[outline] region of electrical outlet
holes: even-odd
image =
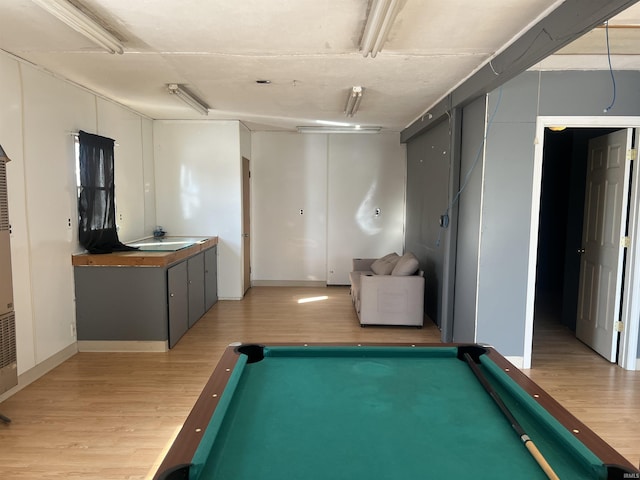
[[[72,339],[76,337],[76,327],[75,323],[71,323],[70,326]]]
[[[72,220],[73,219],[69,218],[67,220],[67,227],[68,229],[72,229]]]

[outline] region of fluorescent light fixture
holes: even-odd
[[[344,127],[350,127],[353,125],[352,124],[344,122],[327,121],[323,120],[316,120],[316,124],[317,123],[321,125],[333,126]]]
[[[123,54],[124,50],[122,43],[102,26],[79,9],[66,0],[33,0],[34,2],[54,16],[96,44],[112,54]]]
[[[208,115],[209,106],[190,92],[184,86],[177,84],[168,84],[167,86],[169,93],[176,96],[181,100],[199,113],[203,115]]]
[[[363,133],[372,134],[379,133],[382,127],[362,127],[358,125],[351,127],[334,127],[312,126],[298,126],[296,130],[300,133],[353,133],[358,134]]]
[[[373,0],[372,6],[367,21],[363,35],[361,45],[361,50],[364,57],[370,55],[373,59],[381,51],[382,47],[385,42],[391,26],[397,14],[399,5],[399,0]]]
[[[1,145],[0,146],[0,160],[5,162],[6,163],[10,161],[10,160],[8,156],[3,149]]]
[[[346,116],[351,117],[356,113],[358,109],[362,99],[363,94],[365,89],[360,86],[354,86],[349,92],[344,112]]]

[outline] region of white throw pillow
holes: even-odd
[[[401,257],[393,269],[390,275],[399,276],[406,276],[413,275],[418,270],[419,266],[419,262],[416,256],[412,252],[407,252]]]
[[[394,252],[386,255],[383,257],[375,261],[371,265],[371,269],[375,274],[380,275],[390,275],[396,265],[401,258]]]

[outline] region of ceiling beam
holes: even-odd
[[[452,109],[464,106],[480,96],[492,91],[594,28],[640,0],[612,0],[604,2],[600,0],[567,0],[533,26],[513,43],[432,107],[420,118],[402,131],[400,140],[404,143],[428,129]]]

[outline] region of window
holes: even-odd
[[[79,242],[90,253],[110,253],[114,251],[130,250],[135,248],[126,246],[119,241],[116,228],[115,217],[114,151],[114,140],[112,139],[80,131],[78,136],[77,147],[77,157],[79,232]]]

